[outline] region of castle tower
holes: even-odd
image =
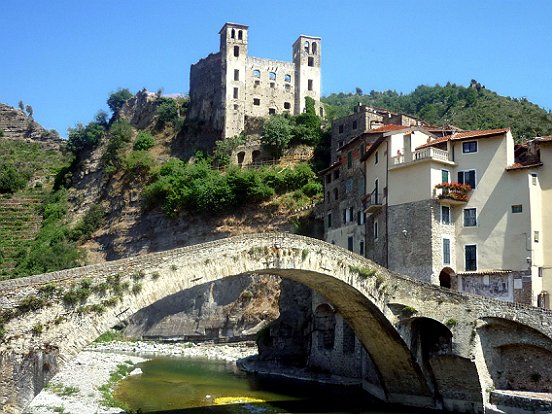
[[[222,105],[224,113],[224,137],[231,137],[240,133],[244,130],[246,86],[246,68],[248,49],[248,26],[231,23],[226,23],[219,32],[220,36],[220,48],[222,72]]]
[[[295,65],[295,113],[299,114],[303,112],[305,108],[305,96],[311,96],[316,102],[320,102],[321,86],[321,74],[320,70],[321,58],[321,38],[302,35],[293,43],[293,62]]]

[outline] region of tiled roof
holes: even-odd
[[[402,125],[396,125],[390,124],[388,125],[384,125],[380,127],[374,128],[367,131],[367,133],[371,133],[386,132],[390,131],[406,129],[406,128],[410,128],[412,126]]]
[[[323,175],[328,172],[331,171],[337,167],[338,167],[342,164],[341,163],[340,161],[337,161],[333,163],[328,167],[318,172],[318,175]]]
[[[440,143],[448,141],[454,141],[475,138],[481,138],[499,135],[506,133],[511,130],[509,128],[498,129],[477,131],[470,131],[460,132],[453,134],[449,136],[439,138],[431,141],[416,148],[417,149],[421,149],[427,147],[433,146]]]
[[[538,163],[528,164],[524,164],[517,162],[506,168],[507,171],[523,169],[534,168],[539,167],[543,165],[544,164],[540,162]]]

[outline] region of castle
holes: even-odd
[[[247,129],[248,121],[255,118],[263,118],[269,115],[288,113],[294,115],[304,111],[306,96],[315,99],[322,116],[322,109],[319,105],[321,75],[320,70],[321,42],[319,37],[300,35],[293,45],[293,62],[287,62],[248,56],[248,26],[226,22],[220,31],[220,50],[190,66],[190,90],[191,106],[189,110],[189,118],[200,122],[209,127],[217,138],[226,138],[235,136]]]

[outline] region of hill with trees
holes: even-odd
[[[433,86],[420,85],[412,93],[404,94],[389,90],[382,92],[372,90],[369,94],[363,94],[359,87],[354,94],[332,94],[322,99],[327,106],[331,117],[335,118],[347,115],[352,112],[353,107],[359,103],[402,113],[413,115],[433,125],[453,125],[459,128],[469,130],[502,128],[511,126],[513,135],[517,142],[537,136],[552,135],[552,113],[532,103],[525,98],[514,98],[501,96],[483,86],[473,79],[468,87],[448,83],[444,86],[437,85]]]

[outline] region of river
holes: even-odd
[[[415,413],[407,410],[398,411],[388,407],[381,407],[354,388],[314,384],[247,375],[237,369],[235,363],[197,358],[177,358],[158,357],[137,364],[143,374],[128,377],[121,381],[114,392],[114,396],[134,410],[141,409],[144,413],[251,414],[295,413],[357,414],[362,413]]]

